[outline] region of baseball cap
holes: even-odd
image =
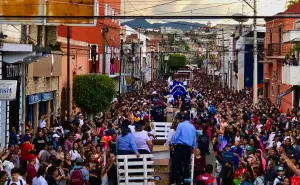
[[[83,163],[84,161],[85,160],[80,157],[79,157],[75,159],[75,163]]]
[[[284,171],[284,169],[281,165],[280,167],[278,167],[277,171]]]
[[[53,137],[54,138],[58,138],[61,137],[57,134],[53,134],[52,138]]]
[[[30,161],[34,160],[37,156],[33,154],[29,154],[28,157],[29,162]]]

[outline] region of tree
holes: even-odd
[[[104,111],[108,109],[110,106],[112,101],[116,94],[115,85],[113,80],[107,76],[105,75],[78,75],[74,78],[73,87],[73,100],[76,105],[77,106],[81,108],[90,115],[91,114],[99,113],[100,111]]]
[[[186,67],[186,57],[185,55],[177,54],[171,54],[170,56],[169,54],[168,67],[173,70],[174,70]]]
[[[200,56],[197,55],[195,59],[196,59],[196,63],[194,64],[197,64],[198,68],[202,68],[201,67],[203,64],[203,58],[204,57]]]
[[[300,0],[289,0],[288,3],[287,7],[289,8],[294,5],[300,2]]]

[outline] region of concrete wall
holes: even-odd
[[[88,60],[89,54],[89,50],[87,46],[80,46],[72,45],[70,51],[71,55],[70,68],[70,92],[72,96],[72,94],[73,78],[77,75],[89,74]],[[60,108],[63,104],[64,105],[66,109],[66,98],[65,94],[67,89],[67,55],[66,57],[67,49],[65,43],[63,43],[62,48],[64,55],[62,58],[62,69],[63,73],[62,74],[59,78],[59,100]],[[71,103],[71,109],[72,107],[72,102]],[[63,110],[61,111],[67,111],[65,110],[67,109]],[[71,102],[72,98],[71,96]]]

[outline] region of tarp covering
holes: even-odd
[[[277,103],[276,101],[277,104],[277,107],[280,107],[282,98],[293,91],[298,87],[296,86],[292,86],[292,87],[288,89],[284,92],[282,94],[278,95],[276,99],[277,99]]]

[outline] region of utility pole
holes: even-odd
[[[133,40],[132,43],[132,72],[131,76],[132,80],[132,85],[131,83],[132,87],[132,91],[133,90],[134,82],[134,65],[135,57],[135,53],[134,49],[135,51],[135,46]]]
[[[70,89],[70,31],[71,33],[70,28],[71,27],[67,26],[67,120],[69,125],[70,119],[70,106],[71,108],[70,104],[71,104],[70,100],[71,96]]]
[[[123,50],[123,37],[121,40],[121,48],[120,55],[121,53],[120,58],[120,65],[119,69],[120,67],[119,71],[120,69],[119,78],[119,94],[121,94],[122,84],[123,83],[122,80],[122,63],[124,51]]]
[[[222,27],[222,52],[221,50],[222,56],[222,87],[225,88],[225,53],[224,38],[224,30]]]
[[[105,24],[104,27],[102,29],[102,38],[103,54],[103,62],[102,67],[103,65],[102,73],[105,74],[106,74],[106,33],[108,32],[108,28]]]
[[[256,11],[257,6],[256,4],[256,0],[254,0],[254,8],[253,6],[254,12],[253,26],[254,32],[253,30],[254,35],[253,36],[254,40],[253,45],[253,53],[254,63],[253,80],[253,103],[255,104],[257,103],[258,89],[257,84],[258,86],[257,72],[258,68],[257,53],[257,38],[256,23],[257,9]]]

